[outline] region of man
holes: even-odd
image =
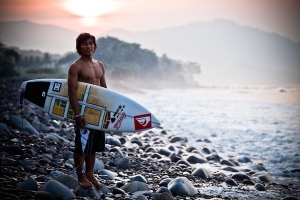
[[[94,167],[96,156],[96,152],[105,151],[105,133],[102,131],[93,130],[89,130],[88,139],[84,150],[81,144],[81,138],[82,134],[86,134],[87,129],[83,128],[86,124],[85,118],[81,114],[81,112],[78,103],[76,91],[78,81],[92,84],[100,86],[107,88],[105,77],[105,69],[103,63],[97,60],[94,60],[92,57],[97,47],[96,41],[94,36],[88,33],[81,33],[76,40],[76,48],[80,58],[73,62],[70,67],[68,73],[68,93],[71,106],[74,112],[74,117],[76,121],[75,127],[75,133],[76,135],[75,140],[74,161],[78,178],[78,184],[82,187],[86,189],[92,189],[92,183],[96,186],[98,190],[102,190],[102,186],[94,176]],[[84,161],[85,163],[85,171],[84,168]]]

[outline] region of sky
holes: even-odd
[[[184,25],[199,21],[211,21],[217,19],[228,19],[234,21],[240,25],[253,27],[271,33],[275,33],[288,38],[296,42],[300,42],[300,1],[296,0],[0,0],[0,21],[10,21],[27,20],[35,23],[56,25],[78,32],[89,32],[93,34],[98,35],[102,32],[112,29],[123,29],[131,32],[161,30],[161,29]]]

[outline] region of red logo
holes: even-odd
[[[139,130],[152,128],[151,118],[151,114],[146,114],[142,115],[134,116],[134,120],[135,130]]]

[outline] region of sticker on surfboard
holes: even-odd
[[[142,115],[134,116],[134,120],[135,130],[141,130],[149,128],[151,128],[151,114],[146,114]]]

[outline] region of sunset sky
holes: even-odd
[[[232,20],[241,25],[254,27],[269,32],[274,32],[298,42],[300,41],[300,2],[297,0],[0,0],[0,21],[8,21],[27,20],[41,24],[51,24],[60,26],[78,32],[91,32],[97,35],[104,31],[111,29],[123,29],[134,32],[139,31],[159,30],[160,29],[188,24],[197,21],[209,21],[220,18]]]

